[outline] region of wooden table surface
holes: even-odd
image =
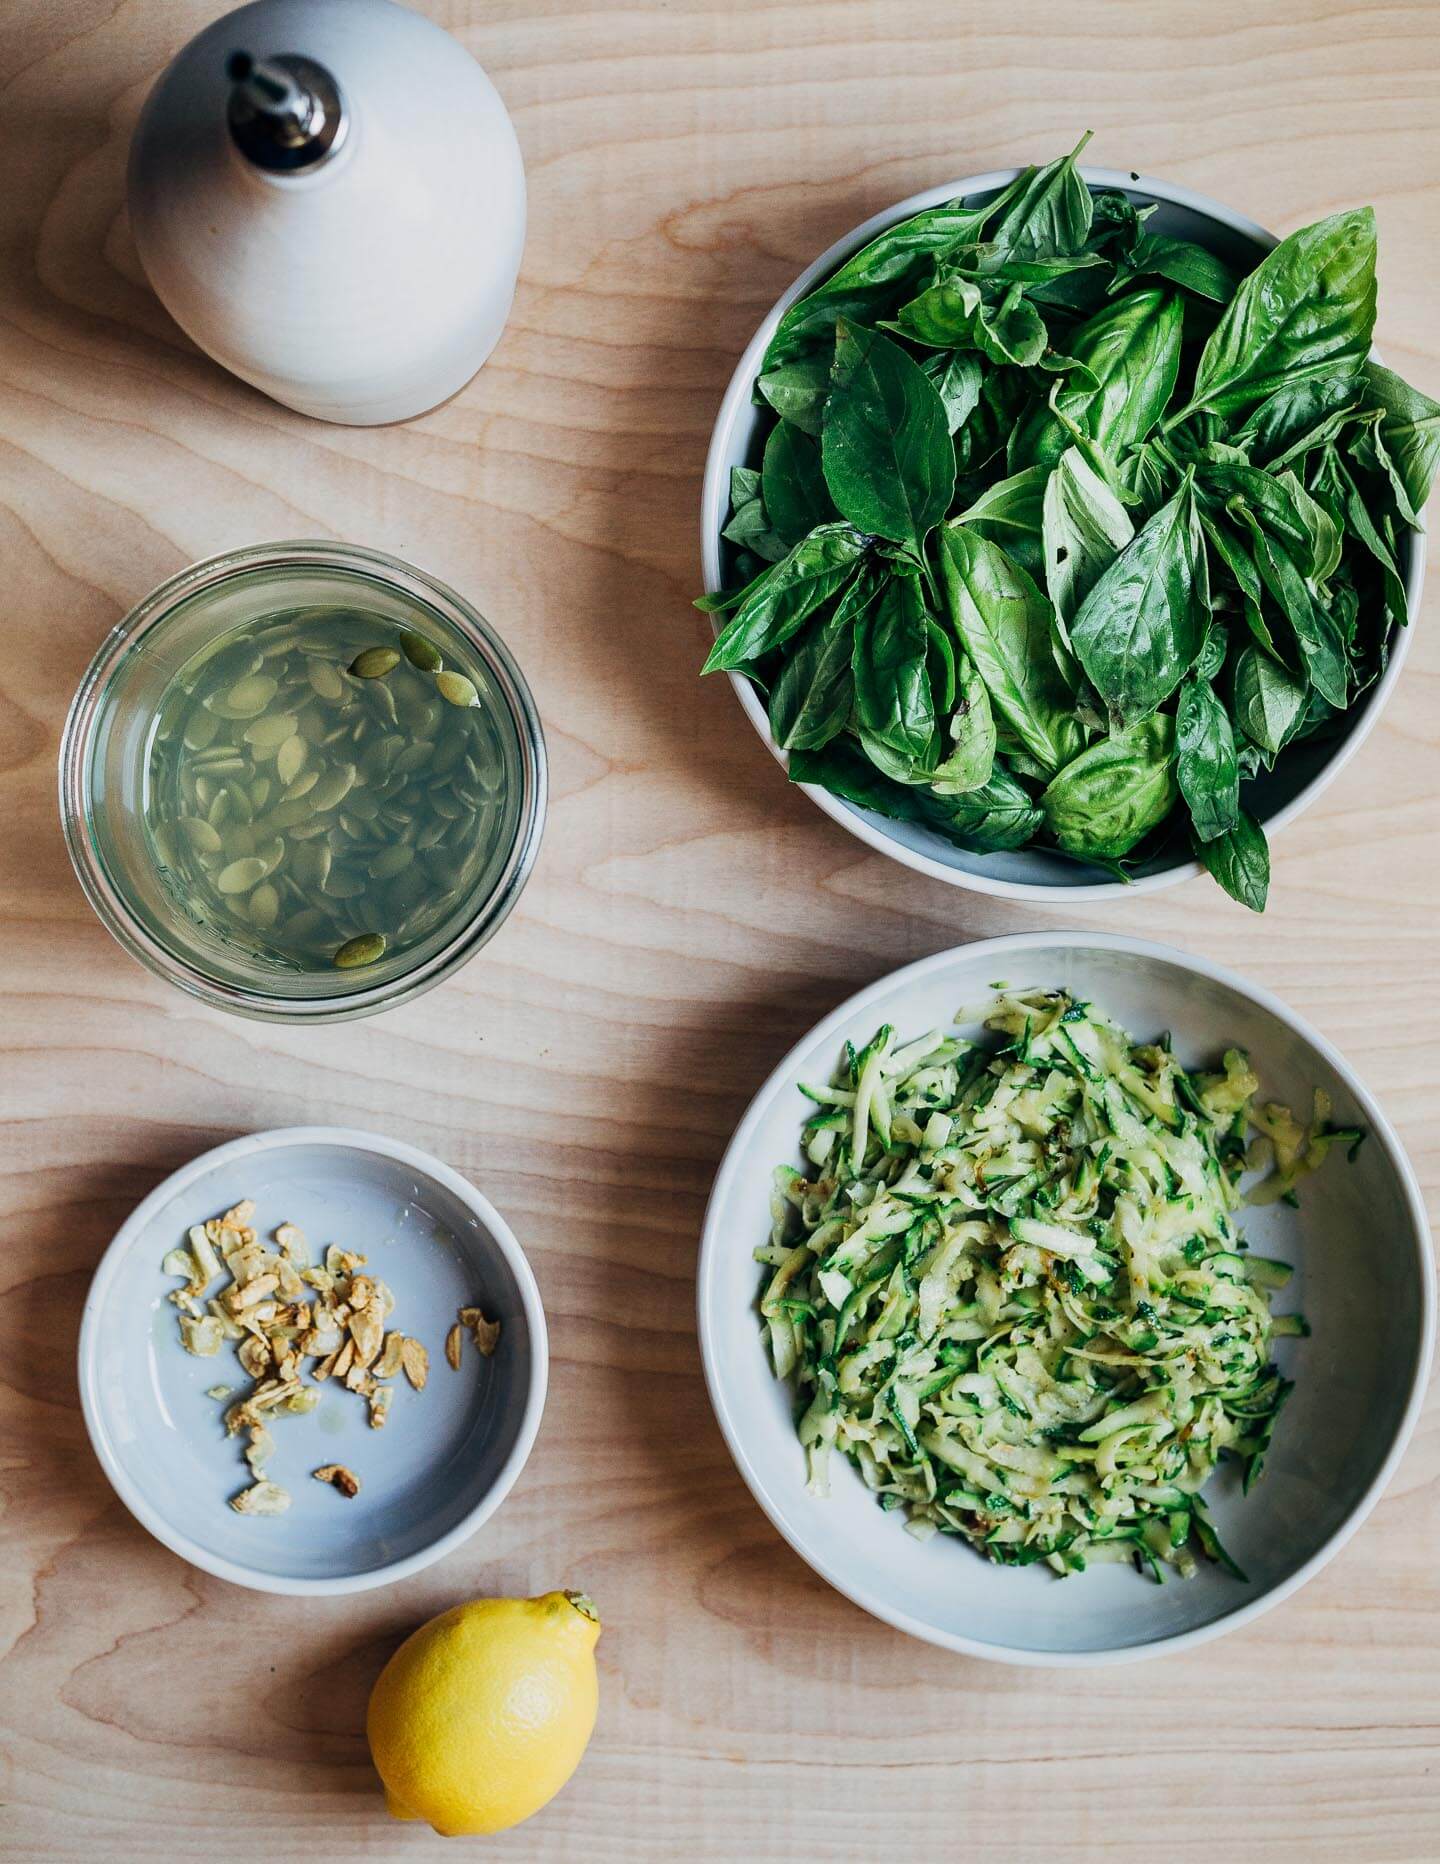
[[[200,0],[8,0],[0,25],[0,523],[6,648],[0,694],[0,1146],[0,1653],[0,1853],[13,1860],[412,1859],[439,1841],[386,1820],[360,1732],[368,1686],[399,1633],[465,1595],[584,1585],[603,1609],[601,1721],[583,1769],[559,1800],[496,1849],[510,1859],[871,1858],[891,1851],[1000,1860],[1433,1859],[1440,1855],[1440,1417],[1433,1402],[1389,1492],[1358,1539],[1300,1595],[1243,1633],[1152,1666],[1060,1675],[971,1663],[905,1638],[831,1593],[776,1536],[735,1473],[705,1400],[692,1315],[697,1234],[713,1168],[749,1095],[794,1038],[852,988],[914,957],[987,934],[1067,921],[1161,938],[1240,968],[1316,1021],[1383,1096],[1433,1197],[1440,1180],[1439,654],[1434,598],[1387,716],[1351,769],[1279,844],[1273,902],[1262,923],[1201,882],[1102,910],[1041,912],[944,888],[874,856],[786,787],[722,681],[699,682],[697,506],[703,451],[722,388],[759,315],[810,256],[877,207],[949,177],[1057,152],[1093,125],[1092,159],[1189,183],[1280,230],[1370,200],[1381,225],[1380,343],[1395,366],[1440,391],[1434,260],[1440,245],[1440,6],[1335,0],[1090,1],[428,0],[498,82],[528,161],[532,226],[514,315],[493,361],[456,401],[410,426],[364,432],[307,423],[219,372],[182,338],[143,286],[121,208],[126,143],[162,63],[219,9]],[[332,535],[412,557],[480,602],[532,680],[548,731],[554,794],[541,861],[514,918],[463,974],[403,1010],[347,1028],[282,1032],[199,1009],[133,964],[98,926],[70,873],[56,820],[54,766],[63,709],[101,634],[155,582],[212,551],[286,535]],[[194,1152],[243,1131],[309,1119],[372,1126],[439,1152],[507,1212],[535,1265],[552,1328],[552,1394],[536,1450],[510,1501],[471,1545],[409,1582],[349,1602],[270,1599],[206,1578],[151,1541],[113,1496],[86,1443],[73,1370],[78,1318],[94,1262],[133,1203]]]

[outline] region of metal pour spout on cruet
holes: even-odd
[[[232,86],[227,112],[230,133],[243,155],[259,167],[276,172],[293,172],[314,166],[336,152],[343,142],[348,122],[343,98],[333,77],[323,66],[303,56],[287,54],[261,60],[240,49],[230,53],[224,68]]]

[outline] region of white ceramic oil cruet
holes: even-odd
[[[225,367],[291,408],[323,420],[362,425],[404,420],[438,404],[463,387],[492,351],[510,309],[525,235],[525,184],[519,146],[502,100],[481,67],[449,33],[391,0],[255,0],[215,22],[184,47],[155,84],[134,134],[129,173],[129,212],[138,253],[154,291],[187,334]]]

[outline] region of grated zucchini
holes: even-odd
[[[981,1046],[939,1031],[901,1044],[887,1025],[858,1053],[848,1044],[832,1085],[803,1089],[821,1110],[804,1129],[812,1179],[786,1166],[776,1173],[771,1242],[755,1253],[768,1272],[760,1303],[777,1375],[793,1381],[811,1489],[824,1494],[831,1450],[851,1459],[885,1508],[903,1512],[912,1533],[958,1535],[994,1561],[1074,1573],[1097,1561],[1128,1559],[1143,1573],[1193,1575],[1200,1554],[1244,1578],[1219,1542],[1199,1494],[1224,1456],[1240,1459],[1246,1492],[1258,1476],[1290,1384],[1271,1361],[1271,1340],[1309,1334],[1299,1314],[1271,1315],[1271,1301],[1291,1276],[1288,1264],[1249,1253],[1235,1223],[1246,1166],[1274,1166],[1258,1198],[1292,1197],[1299,1173],[1319,1166],[1336,1140],[1359,1143],[1355,1130],[1331,1128],[1323,1095],[1308,1130],[1275,1103],[1254,1104],[1259,1084],[1244,1055],[1231,1049],[1215,1073],[1186,1072],[1164,1042],[1138,1045],[1096,1009],[1057,990],[1004,990],[984,1017],[999,1046]]]

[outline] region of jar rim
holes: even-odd
[[[72,865],[92,908],[119,945],[154,973],[202,1002],[254,1020],[307,1024],[356,1019],[405,1002],[449,976],[486,944],[509,915],[533,867],[543,831],[548,788],[548,766],[542,726],[530,688],[505,642],[479,610],[450,586],[404,559],[366,547],[325,539],[294,539],[247,546],[202,559],[176,572],[136,604],[102,639],[77,688],[63,727],[59,757],[59,800],[62,825]],[[194,596],[242,574],[309,567],[361,574],[435,608],[466,640],[490,674],[511,716],[518,745],[522,791],[511,845],[497,880],[447,941],[421,963],[376,983],[330,997],[283,997],[212,976],[150,930],[111,875],[95,848],[91,783],[92,750],[104,696],[125,656]]]

